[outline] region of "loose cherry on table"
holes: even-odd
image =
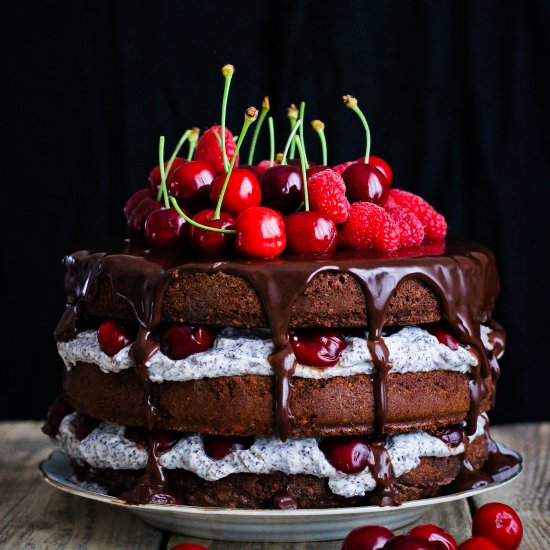
[[[100,423],[100,421],[89,416],[85,414],[79,414],[76,418],[74,425],[74,432],[77,439],[81,441],[87,437]]]
[[[162,209],[153,211],[147,218],[145,222],[144,231],[147,242],[153,247],[159,249],[166,249],[175,247],[183,243],[187,235],[187,222],[174,208]]]
[[[160,165],[156,165],[151,171],[148,178],[149,187],[151,191],[152,196],[156,197],[159,187],[161,183],[161,176]],[[172,163],[169,174],[167,174],[167,178],[180,166],[188,162],[187,160],[181,157],[175,157]],[[164,163],[165,168],[167,167],[168,161]]]
[[[388,196],[389,190],[389,185],[383,173],[373,165],[362,163],[354,163],[347,167],[342,174],[346,187],[346,193],[351,202],[371,202],[380,206],[384,206]]]
[[[245,450],[250,448],[254,442],[254,437],[236,436],[206,435],[203,442],[206,454],[213,459],[220,460],[232,452],[238,450]]]
[[[429,541],[423,538],[412,535],[399,535],[388,541],[384,547],[384,550],[436,550],[436,547]]]
[[[210,187],[214,177],[214,171],[210,164],[204,161],[196,160],[184,163],[174,170],[172,170],[170,175],[167,179],[168,190],[173,197],[190,213],[195,213],[200,210],[208,208]]]
[[[395,537],[394,533],[388,529],[382,526],[372,525],[374,526],[366,526],[357,528],[351,531],[346,537],[342,545],[341,550],[382,550],[388,541]]]
[[[242,211],[250,207],[256,207],[260,205],[262,196],[261,188],[257,179],[250,170],[242,169],[238,168],[231,171],[223,199],[223,210],[237,216]],[[211,204],[215,207],[217,204],[227,175],[223,174],[215,178],[212,182],[209,193]]]
[[[342,472],[349,474],[354,474],[363,471],[367,465],[371,451],[370,447],[366,441],[358,437],[334,437],[332,438],[326,438],[322,440],[319,446],[328,461],[333,467]]]
[[[193,249],[202,254],[209,255],[216,255],[230,251],[235,240],[235,235],[233,234],[210,231],[190,224],[189,231],[189,242]],[[236,222],[235,218],[231,215],[225,212],[221,212],[219,219],[213,219],[215,215],[215,211],[211,209],[207,209],[199,212],[192,217],[194,221],[203,225],[217,229],[231,230],[235,230]]]
[[[280,255],[283,251],[286,245],[286,237],[284,220],[282,215],[278,211],[263,207],[250,207],[239,214],[236,223],[236,246],[241,254],[248,257],[265,258],[271,258]]]
[[[514,550],[518,548],[521,542],[523,534],[523,528],[521,520],[513,508],[505,504],[497,502],[492,502],[484,505],[479,508],[474,515],[473,519],[472,530],[473,535],[486,537],[496,544],[501,550]]]
[[[265,171],[261,177],[259,182],[262,193],[262,205],[276,210],[284,214],[289,214],[296,211],[303,200],[303,184],[300,169],[296,167],[287,165],[280,165],[269,168]]]
[[[193,354],[203,352],[209,349],[213,346],[216,336],[216,332],[210,327],[199,325],[171,324],[164,332],[161,337],[160,346],[161,351],[168,357],[175,360],[183,359]]]
[[[346,346],[346,342],[343,336],[337,331],[330,329],[323,329],[319,328],[293,332],[290,337],[290,341],[297,361],[302,365],[317,367],[328,367],[333,366],[337,363],[342,352]]]
[[[486,537],[479,536],[475,536],[468,539],[464,541],[458,546],[458,550],[503,550],[502,548],[494,543]]]
[[[454,351],[458,350],[459,346],[459,342],[452,334],[449,328],[443,323],[433,323],[425,326],[426,330],[431,334],[437,338],[440,343],[445,345]]]
[[[113,319],[107,319],[101,323],[97,332],[97,336],[100,349],[109,356],[114,356],[122,349],[130,344],[135,339],[136,333],[135,328],[125,322]]]
[[[435,549],[436,550],[457,550],[458,545],[453,536],[438,526],[431,524],[426,524],[422,525],[418,525],[409,531],[409,535],[412,535],[423,538],[431,542]]]
[[[312,211],[301,211],[286,216],[285,221],[285,229],[287,237],[287,251],[292,254],[327,254],[335,251],[338,239],[338,234],[335,223],[328,219],[318,212]]]

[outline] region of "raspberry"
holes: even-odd
[[[343,248],[358,250],[363,250],[371,248],[384,252],[393,252],[398,248],[400,240],[399,229],[389,213],[377,205],[367,202],[356,202],[351,205],[350,210],[349,217],[340,234],[339,243]]]
[[[356,162],[357,161],[348,161],[335,166],[332,169],[341,175],[347,167]]]
[[[390,189],[390,197],[400,206],[411,212],[420,220],[424,227],[426,237],[433,239],[442,239],[446,236],[447,226],[445,218],[440,214],[426,201],[420,197],[412,193],[403,190],[395,189]]]
[[[336,223],[343,223],[348,217],[350,209],[350,204],[346,196],[346,187],[343,179],[338,173],[328,168],[312,175],[309,179],[307,184],[310,206],[311,210],[316,210],[322,212],[324,216]]]
[[[195,160],[202,160],[211,164],[217,175],[223,173],[224,169],[221,146],[214,132],[216,131],[221,140],[222,130],[221,126],[213,126],[203,133],[198,142],[195,155]],[[236,147],[232,134],[226,126],[225,133],[226,152],[229,163],[230,162]],[[237,156],[235,167],[238,166],[239,157]]]
[[[424,240],[424,227],[421,221],[411,212],[395,204],[390,206],[386,204],[385,209],[393,219],[400,231],[400,247],[406,247],[417,246]]]

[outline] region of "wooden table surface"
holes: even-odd
[[[80,549],[154,550],[167,549],[180,542],[195,542],[215,550],[270,550],[274,549],[335,550],[340,548],[341,541],[306,543],[233,543],[191,538],[162,532],[143,523],[133,513],[83,498],[72,496],[50,487],[41,478],[37,465],[53,451],[53,445],[39,430],[40,422],[5,422],[0,424],[0,548],[9,550],[22,549]],[[524,458],[524,471],[519,478],[507,486],[476,498],[441,505],[424,515],[417,523],[436,523],[452,533],[460,542],[470,535],[472,512],[486,501],[501,501],[515,507],[523,522],[525,532],[521,550],[550,549],[550,423],[539,424],[517,424],[492,428],[493,436],[521,453]],[[410,526],[400,531],[406,532]]]

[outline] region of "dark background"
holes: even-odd
[[[2,311],[3,315],[0,418],[40,418],[60,388],[62,365],[56,354],[52,333],[64,308],[61,257],[86,240],[125,233],[121,207],[131,192],[144,186],[149,171],[156,163],[158,136],[165,133],[170,150],[185,128],[219,122],[223,80],[219,69],[227,62],[237,66],[229,103],[228,126],[238,134],[244,109],[269,93],[280,151],[287,135],[286,106],[306,99],[306,119],[319,118],[326,122],[331,165],[364,154],[364,136],[359,120],[341,104],[342,93],[357,95],[371,126],[374,154],[385,157],[395,170],[395,185],[421,194],[446,215],[451,233],[484,242],[496,251],[503,289],[495,317],[510,331],[494,422],[550,419],[549,389],[547,264],[550,172],[548,100],[550,9],[549,2],[456,1],[332,2],[328,8],[321,2],[12,2],[2,10],[3,93],[7,94],[2,105]],[[321,156],[315,134],[305,131],[309,157]],[[259,140],[261,157],[267,150],[267,133]]]

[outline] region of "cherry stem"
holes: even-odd
[[[220,214],[224,196],[228,185],[229,180],[235,164],[240,148],[248,129],[251,124],[257,120],[258,116],[258,110],[254,107],[250,107],[246,110],[245,114],[243,126],[241,131],[232,157],[231,162],[224,181],[220,194],[213,218],[211,219],[215,220],[220,219]]]
[[[190,137],[192,130],[186,130],[180,139],[178,143],[166,165],[166,169],[164,166],[164,161],[159,161],[159,166],[161,174],[161,185],[159,188],[157,195],[157,200],[160,201],[163,195],[166,208],[168,208],[167,190],[166,183],[166,179],[169,174],[175,159],[181,148],[187,139]],[[161,135],[162,145],[162,158],[164,158],[164,144],[165,138]],[[160,146],[160,141],[159,144],[159,160],[161,155]]]
[[[300,133],[300,138],[303,150],[303,155],[306,160],[306,164],[307,162],[307,157],[305,145],[304,134],[304,119],[305,107],[305,103],[303,100],[300,104],[299,119],[301,123],[300,130],[299,135]]]
[[[182,217],[190,224],[198,228],[205,230],[222,233],[229,234],[235,234],[236,230],[217,228],[212,227],[199,223],[195,221],[186,214],[179,206],[175,198],[170,196],[170,200],[174,208],[178,213]]]
[[[309,212],[309,202],[307,181],[305,152],[303,148],[303,145],[299,136],[296,136],[295,139],[298,150],[299,151],[301,167],[302,176],[304,188],[304,200],[305,210]]]
[[[261,110],[259,118],[256,126],[254,130],[248,157],[248,165],[253,165],[253,159],[255,151],[257,141],[260,130],[263,124],[265,118],[270,109],[269,98],[266,96],[263,101]]]
[[[275,146],[274,125],[273,118],[269,116],[268,121],[268,125],[270,141],[270,166],[271,168],[274,164],[275,154]]]
[[[229,92],[232,76],[234,72],[234,67],[231,65],[225,65],[222,69],[222,73],[225,79],[223,97],[222,102],[221,123],[222,131],[221,142],[222,156],[224,169],[227,173],[228,169],[228,160],[226,150],[226,144],[225,140],[226,132],[225,133],[226,125],[226,119],[227,103]]]
[[[290,121],[291,132],[293,130],[298,120],[299,112],[295,105],[291,104],[287,111],[287,115]],[[294,159],[295,155],[295,143],[296,142],[292,141],[289,155],[290,159]]]
[[[322,121],[318,120],[314,120],[311,124],[313,129],[318,135],[321,142],[322,152],[322,164],[326,166],[328,163],[327,145],[326,138],[324,132],[325,125]]]
[[[283,153],[282,159],[280,164],[282,165],[286,165],[287,164],[287,160],[286,159],[291,143],[294,143],[294,138],[301,125],[301,121],[297,120],[295,124],[291,131],[285,146]]]
[[[197,127],[192,128],[192,129],[188,139],[189,141],[189,149],[188,154],[186,159],[187,161],[191,161],[193,157],[195,149],[197,145],[198,140],[200,131]]]
[[[362,122],[365,129],[366,135],[366,140],[365,165],[369,162],[371,142],[371,138],[369,126],[367,121],[363,113],[359,107],[358,108],[357,100],[355,97],[348,95],[343,97],[345,103],[347,107],[355,112],[358,116]]]

